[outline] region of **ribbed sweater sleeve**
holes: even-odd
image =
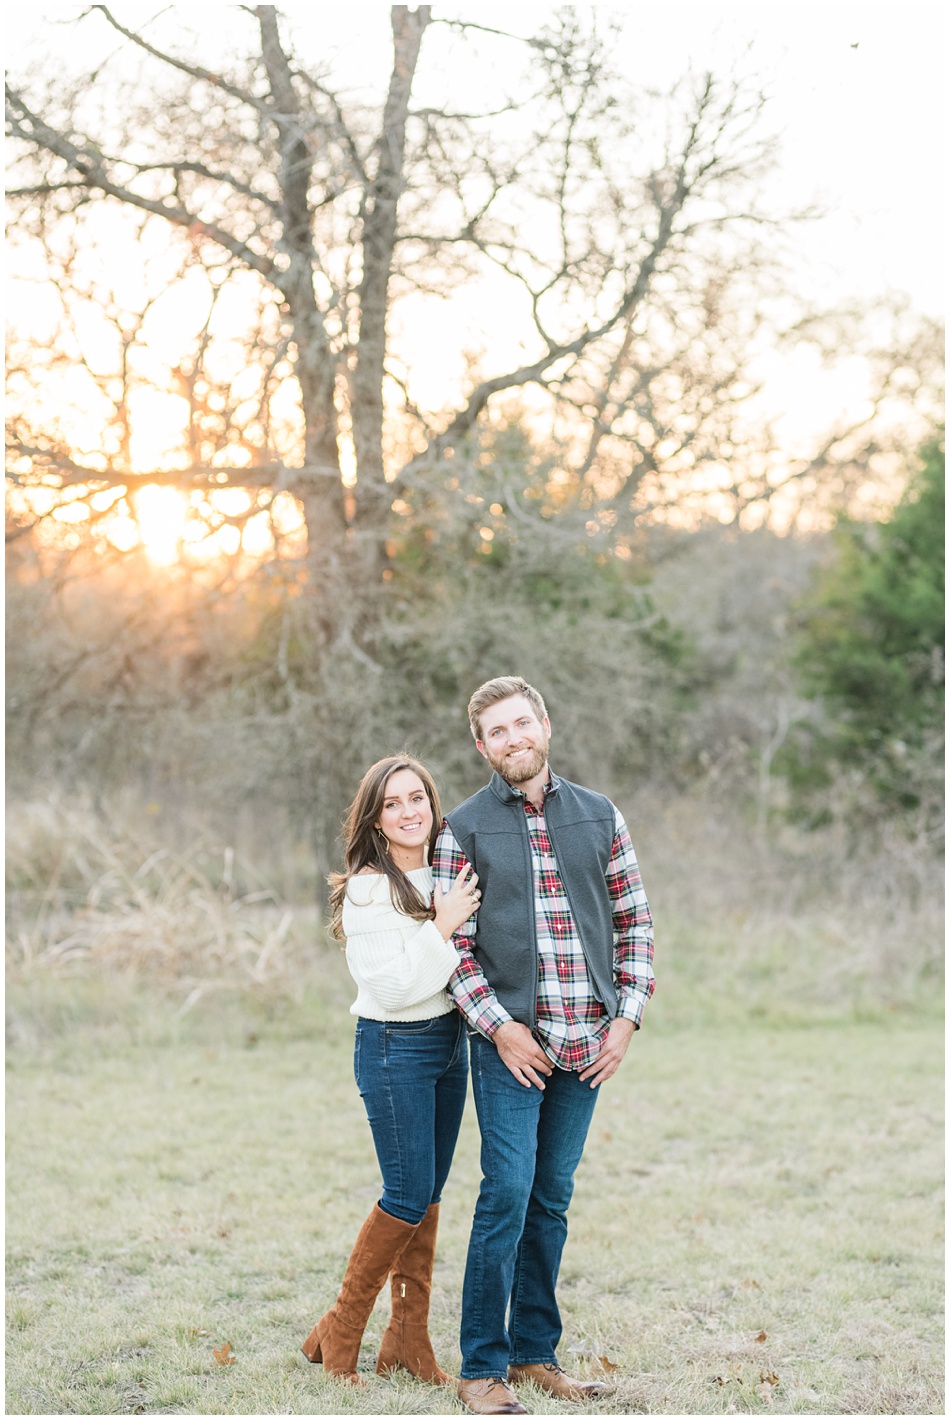
[[[453,1007],[443,988],[459,963],[459,954],[450,942],[446,942],[432,921],[419,922],[397,911],[390,898],[389,883],[385,877],[364,875],[350,880],[343,915],[347,965],[360,991],[352,1012],[375,1019],[417,1019],[446,1013]]]

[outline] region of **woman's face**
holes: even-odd
[[[424,861],[424,849],[432,833],[433,815],[429,798],[420,776],[414,770],[404,769],[395,772],[387,780],[383,802],[376,826],[388,840],[394,857],[398,859],[410,850],[418,849],[420,866]]]

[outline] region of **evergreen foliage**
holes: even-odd
[[[835,537],[835,559],[822,569],[804,609],[803,631],[795,659],[806,693],[822,700],[830,722],[800,735],[792,774],[800,785],[830,783],[836,763],[863,772],[879,796],[889,802],[915,808],[921,801],[922,783],[938,780],[944,709],[944,565],[945,455],[942,434],[922,447],[921,464],[889,522],[875,528],[842,522]]]

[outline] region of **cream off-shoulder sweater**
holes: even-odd
[[[359,990],[350,1014],[381,1021],[422,1020],[446,1014],[455,1008],[445,987],[461,958],[451,942],[446,942],[432,920],[420,922],[397,911],[391,899],[389,881],[385,874],[356,874],[348,880],[343,908],[342,923],[348,968]],[[433,877],[430,866],[408,871],[407,876],[427,902],[432,895]]]

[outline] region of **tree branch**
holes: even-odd
[[[265,101],[226,81],[219,75],[200,66],[192,65],[156,48],[133,31],[120,24],[105,5],[97,4],[90,7],[91,11],[99,11],[113,28],[131,42],[154,57],[190,76],[208,83],[262,113],[268,111]]]
[[[209,168],[204,164],[191,160],[183,160],[164,163],[138,164],[130,164],[139,173],[158,171],[177,174],[187,172],[206,178],[210,181],[225,184],[245,196],[275,211],[278,205],[276,201],[230,174],[226,172],[217,172]]]
[[[32,143],[61,158],[82,175],[83,185],[113,197],[127,205],[162,217],[173,224],[208,237],[254,270],[276,283],[274,264],[270,259],[254,251],[243,242],[214,223],[206,223],[185,208],[142,196],[126,186],[113,181],[105,169],[103,156],[97,149],[90,147],[82,148],[33,114],[17,92],[7,87],[8,118],[13,136]]]

